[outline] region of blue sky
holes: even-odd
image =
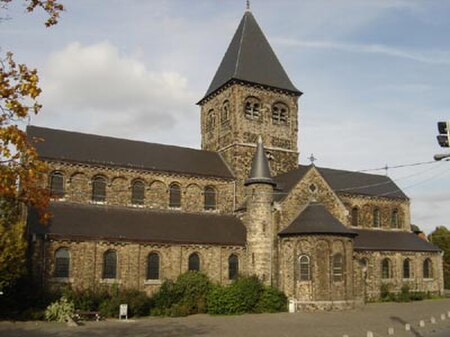
[[[301,163],[306,164],[312,152],[318,159],[315,165],[353,170],[359,170],[429,161],[435,153],[442,152],[435,139],[437,121],[450,119],[450,46],[448,42],[450,33],[450,2],[445,0],[424,1],[406,0],[277,0],[252,0],[252,11],[293,82],[304,94],[300,100],[299,146]],[[14,50],[17,59],[39,69],[42,84],[44,109],[32,122],[39,125],[198,148],[200,144],[199,109],[195,104],[205,92],[244,12],[245,0],[119,1],[73,0],[63,2],[67,8],[58,25],[50,29],[43,27],[44,15],[40,13],[26,14],[20,0],[5,13],[12,19],[0,23],[1,51]],[[436,225],[450,225],[450,161],[399,169],[389,169],[388,173],[411,199],[413,221],[429,233]]]

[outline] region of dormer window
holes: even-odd
[[[260,118],[261,103],[260,103],[259,99],[258,99],[254,97],[251,97],[247,98],[244,105],[244,109],[245,117],[248,119],[252,120],[256,120]]]
[[[287,123],[288,112],[288,108],[285,104],[281,103],[277,103],[272,106],[272,120],[273,124],[282,125],[286,125]]]

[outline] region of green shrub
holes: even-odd
[[[270,313],[287,311],[287,298],[285,294],[281,291],[273,287],[266,287],[262,293],[259,299],[256,309],[257,312],[268,312]]]
[[[126,290],[118,291],[118,293],[109,297],[104,299],[99,305],[98,309],[101,315],[105,317],[118,317],[120,304],[128,304],[128,317],[135,317],[144,316],[148,315],[150,310],[151,304],[151,299],[143,292],[137,290],[129,289],[131,290]]]
[[[74,303],[76,309],[84,311],[98,311],[101,303],[109,299],[111,296],[106,288],[101,287],[95,290],[91,289],[81,290],[74,290],[70,288],[67,288],[62,291],[63,296]]]
[[[207,297],[211,288],[211,284],[207,276],[201,273],[194,271],[189,271],[179,276],[175,282],[169,281],[165,281],[157,293],[153,297],[153,307],[151,310],[151,315],[178,316],[185,316],[189,314],[201,313],[206,312],[207,304]]]
[[[50,321],[65,322],[71,317],[75,314],[75,308],[73,303],[68,301],[64,296],[58,301],[54,302],[48,306],[45,312],[45,318]]]

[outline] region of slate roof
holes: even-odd
[[[249,177],[245,182],[245,185],[248,185],[256,183],[260,183],[269,184],[275,186],[276,184],[271,176],[270,171],[268,160],[265,152],[264,147],[261,136],[259,136],[256,150],[254,155],[250,172]]]
[[[408,200],[408,198],[401,190],[388,176],[341,170],[316,167],[320,173],[333,190],[338,193],[344,193],[380,197],[384,197]],[[276,201],[282,201],[292,189],[303,177],[312,166],[306,166],[300,165],[297,169],[275,177],[274,178],[277,183],[277,193],[275,196]]]
[[[332,215],[321,203],[316,202],[312,202],[305,207],[305,208],[286,228],[278,234],[282,236],[288,235],[321,234],[325,234],[349,236],[356,236],[356,233],[349,229]]]
[[[228,215],[174,212],[167,212],[121,207],[89,205],[71,203],[52,202],[48,210],[53,214],[50,222],[46,225],[39,224],[38,213],[32,210],[29,212],[28,223],[32,233],[41,234],[48,234],[58,238],[66,238],[82,240],[97,239],[116,241],[205,244],[232,245],[245,245],[246,239],[246,231],[244,226],[238,218]]]
[[[359,235],[355,238],[354,245],[354,250],[374,250],[397,251],[411,251],[434,252],[439,252],[440,249],[424,239],[422,239],[412,232],[397,231],[369,230],[357,229],[353,230]]]
[[[233,80],[238,80],[250,83],[263,85],[288,91],[301,96],[301,93],[292,83],[279,61],[251,12],[247,11],[244,15],[230,44],[211,83],[203,99],[204,99],[226,84]]]
[[[219,154],[215,152],[131,140],[60,130],[31,126],[27,126],[27,133],[30,140],[35,137],[40,140],[34,143],[41,159],[123,167],[137,169],[178,173],[191,175],[210,176],[228,179],[233,179],[233,175]]]

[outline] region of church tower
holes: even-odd
[[[249,172],[257,141],[260,134],[266,147],[266,153],[270,162],[271,174],[275,175],[295,169],[298,165],[297,133],[298,129],[298,98],[302,94],[292,83],[280,63],[250,10],[247,9],[215,75],[205,95],[198,103],[201,108],[202,149],[219,152],[227,162],[238,181],[238,195],[243,193],[242,186]],[[238,201],[243,200],[239,196]]]

